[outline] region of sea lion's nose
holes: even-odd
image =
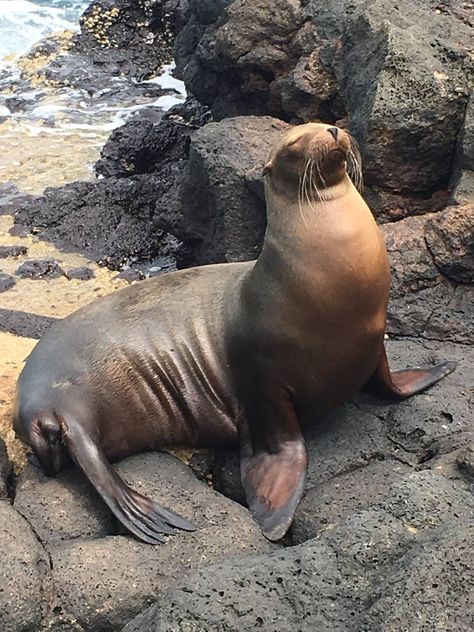
[[[329,129],[328,127],[328,132],[332,135],[335,141],[337,141],[339,129],[336,127],[330,127]]]

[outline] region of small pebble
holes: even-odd
[[[6,273],[0,272],[0,292],[4,292],[12,288],[16,283],[16,281],[14,277]]]
[[[27,253],[28,249],[24,246],[12,245],[14,246],[0,246],[0,259],[11,257],[17,257],[23,255]]]
[[[84,280],[89,280],[95,277],[94,271],[89,268],[85,267],[79,267],[71,269],[66,272],[66,276],[69,280],[73,279]]]
[[[139,270],[134,270],[130,269],[128,270],[124,270],[118,275],[114,278],[124,279],[130,283],[137,281],[143,280],[146,276]]]
[[[38,279],[53,278],[57,278],[65,274],[64,272],[59,266],[58,262],[52,259],[44,259],[40,260],[30,260],[25,262],[17,269],[16,274],[22,278]]]

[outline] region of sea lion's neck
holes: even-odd
[[[266,286],[262,279],[272,278],[272,292],[284,292],[293,287],[300,287],[302,295],[320,294],[320,288],[340,284],[356,287],[361,279],[363,283],[372,278],[373,270],[385,269],[388,279],[388,267],[385,247],[380,233],[370,210],[349,179],[326,193],[326,199],[304,203],[291,201],[275,194],[267,187],[267,229],[261,254],[249,279],[250,283],[259,287]]]
[[[319,193],[317,198],[292,200],[276,193],[268,186],[266,190],[267,212],[267,229],[261,258],[265,259],[266,251],[270,249],[281,252],[288,261],[289,251],[296,259],[300,254],[305,260],[316,255],[323,256],[326,251],[352,238],[356,240],[369,226],[372,230],[376,227],[372,214],[347,175],[342,182]]]

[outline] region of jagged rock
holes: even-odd
[[[156,0],[138,2],[131,0],[116,0],[112,3],[107,0],[96,0],[90,4],[81,17],[80,22],[81,32],[74,40],[73,52],[78,52],[90,58],[94,65],[100,67],[106,66],[108,71],[114,74],[127,74],[140,80],[156,73],[163,64],[172,60],[174,17],[172,13],[173,5]]]
[[[474,340],[474,288],[468,285],[457,285],[442,275],[437,264],[451,275],[467,277],[472,269],[470,216],[473,208],[466,206],[443,212],[438,220],[436,215],[409,218],[381,227],[386,241],[391,267],[392,282],[391,297],[388,312],[388,332],[397,335],[414,336],[472,344]],[[451,262],[447,263],[445,249],[450,242],[454,245]]]
[[[258,629],[267,632],[287,632],[289,624],[295,632],[326,630],[363,632],[367,630],[390,629],[384,624],[388,617],[394,629],[422,631],[429,629],[469,630],[472,626],[474,556],[470,542],[474,534],[474,521],[463,521],[461,528],[455,514],[436,528],[430,527],[419,532],[385,510],[375,508],[356,513],[334,527],[329,527],[319,538],[268,556],[258,556],[208,567],[177,583],[152,606],[124,628],[122,632],[177,632],[183,630],[198,632],[219,632],[228,628],[236,632]],[[459,510],[464,517],[473,501],[467,492],[453,503],[454,514]]]
[[[129,178],[109,179],[96,182],[77,182],[54,189],[47,189],[44,195],[18,205],[14,219],[21,224],[37,229],[40,237],[72,250],[77,250],[105,263],[114,269],[135,258],[152,258],[160,255],[168,255],[172,246],[163,231],[153,225],[152,219],[156,202],[169,193],[169,181],[154,175],[148,176],[139,175]]]
[[[52,589],[51,583],[49,559],[45,551],[34,535],[29,525],[23,517],[10,506],[9,502],[0,500],[0,629],[4,632],[22,632],[26,630],[36,630],[39,626],[48,602],[49,595]]]
[[[244,114],[268,114],[291,120],[305,121],[319,118],[330,122],[345,118],[361,145],[365,166],[366,184],[392,195],[402,195],[427,210],[434,208],[429,199],[434,191],[447,192],[456,167],[451,164],[460,133],[464,127],[464,151],[469,154],[470,123],[464,124],[473,73],[469,53],[474,27],[466,17],[460,0],[440,8],[433,2],[413,3],[407,0],[394,4],[384,0],[373,2],[342,0],[330,3],[284,0],[270,4],[260,1],[251,3],[236,1],[215,3],[212,14],[198,2],[190,3],[189,21],[176,40],[177,67],[184,79],[189,92],[211,107],[215,119]],[[400,213],[399,203],[392,211]]]
[[[463,283],[474,283],[474,203],[458,207],[451,207],[431,218],[427,222],[425,228],[425,235],[427,244],[436,265],[444,275],[456,282]]]
[[[192,128],[184,123],[180,124],[175,120],[163,120],[156,124],[140,118],[130,121],[113,132],[101,152],[101,160],[96,163],[96,169],[97,173],[106,177],[128,177],[135,174],[156,173],[165,165],[169,163],[177,170],[182,170],[184,166],[183,160],[187,158],[189,151],[189,145]]]
[[[195,132],[191,140],[188,174],[183,186],[182,202],[183,208],[183,224],[186,234],[185,241],[192,244],[193,252],[197,263],[206,263],[222,261],[240,261],[254,259],[258,256],[264,236],[266,221],[262,171],[271,147],[287,128],[281,121],[267,117],[238,117],[217,123],[210,123]]]

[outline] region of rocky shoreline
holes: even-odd
[[[98,95],[98,87],[146,80],[174,57],[177,76],[185,81],[188,99],[164,112],[146,106],[110,135],[95,166],[96,180],[73,182],[31,194],[6,188],[0,191],[0,219],[5,222],[0,268],[14,283],[0,294],[0,331],[25,354],[52,320],[73,309],[59,298],[69,282],[82,289],[81,302],[126,283],[125,279],[110,280],[123,271],[133,279],[200,264],[258,257],[265,229],[265,207],[261,172],[269,148],[289,124],[316,118],[348,126],[358,139],[363,157],[367,200],[381,224],[392,266],[392,289],[387,330],[389,355],[396,368],[448,359],[459,362],[456,371],[433,389],[406,402],[389,405],[359,394],[308,435],[309,479],[289,537],[282,545],[270,545],[260,534],[242,502],[236,454],[144,454],[117,465],[129,482],[196,522],[200,529],[153,548],[123,534],[82,476],[74,469],[48,480],[29,465],[18,477],[0,439],[0,562],[4,590],[0,592],[0,628],[8,632],[51,630],[59,632],[180,632],[269,631],[471,631],[474,627],[474,413],[474,109],[473,4],[468,2],[338,0],[330,4],[311,1],[179,0],[96,0],[85,13],[67,54],[57,54],[41,71],[50,82],[69,82]],[[30,261],[28,274],[55,275],[55,309],[35,308],[26,291],[48,281],[22,277],[19,268]],[[46,259],[46,243],[57,265],[31,266],[31,259]],[[67,279],[71,269],[87,267],[94,277]],[[14,371],[6,372],[5,393],[12,392]],[[22,310],[10,296],[25,291]]]

